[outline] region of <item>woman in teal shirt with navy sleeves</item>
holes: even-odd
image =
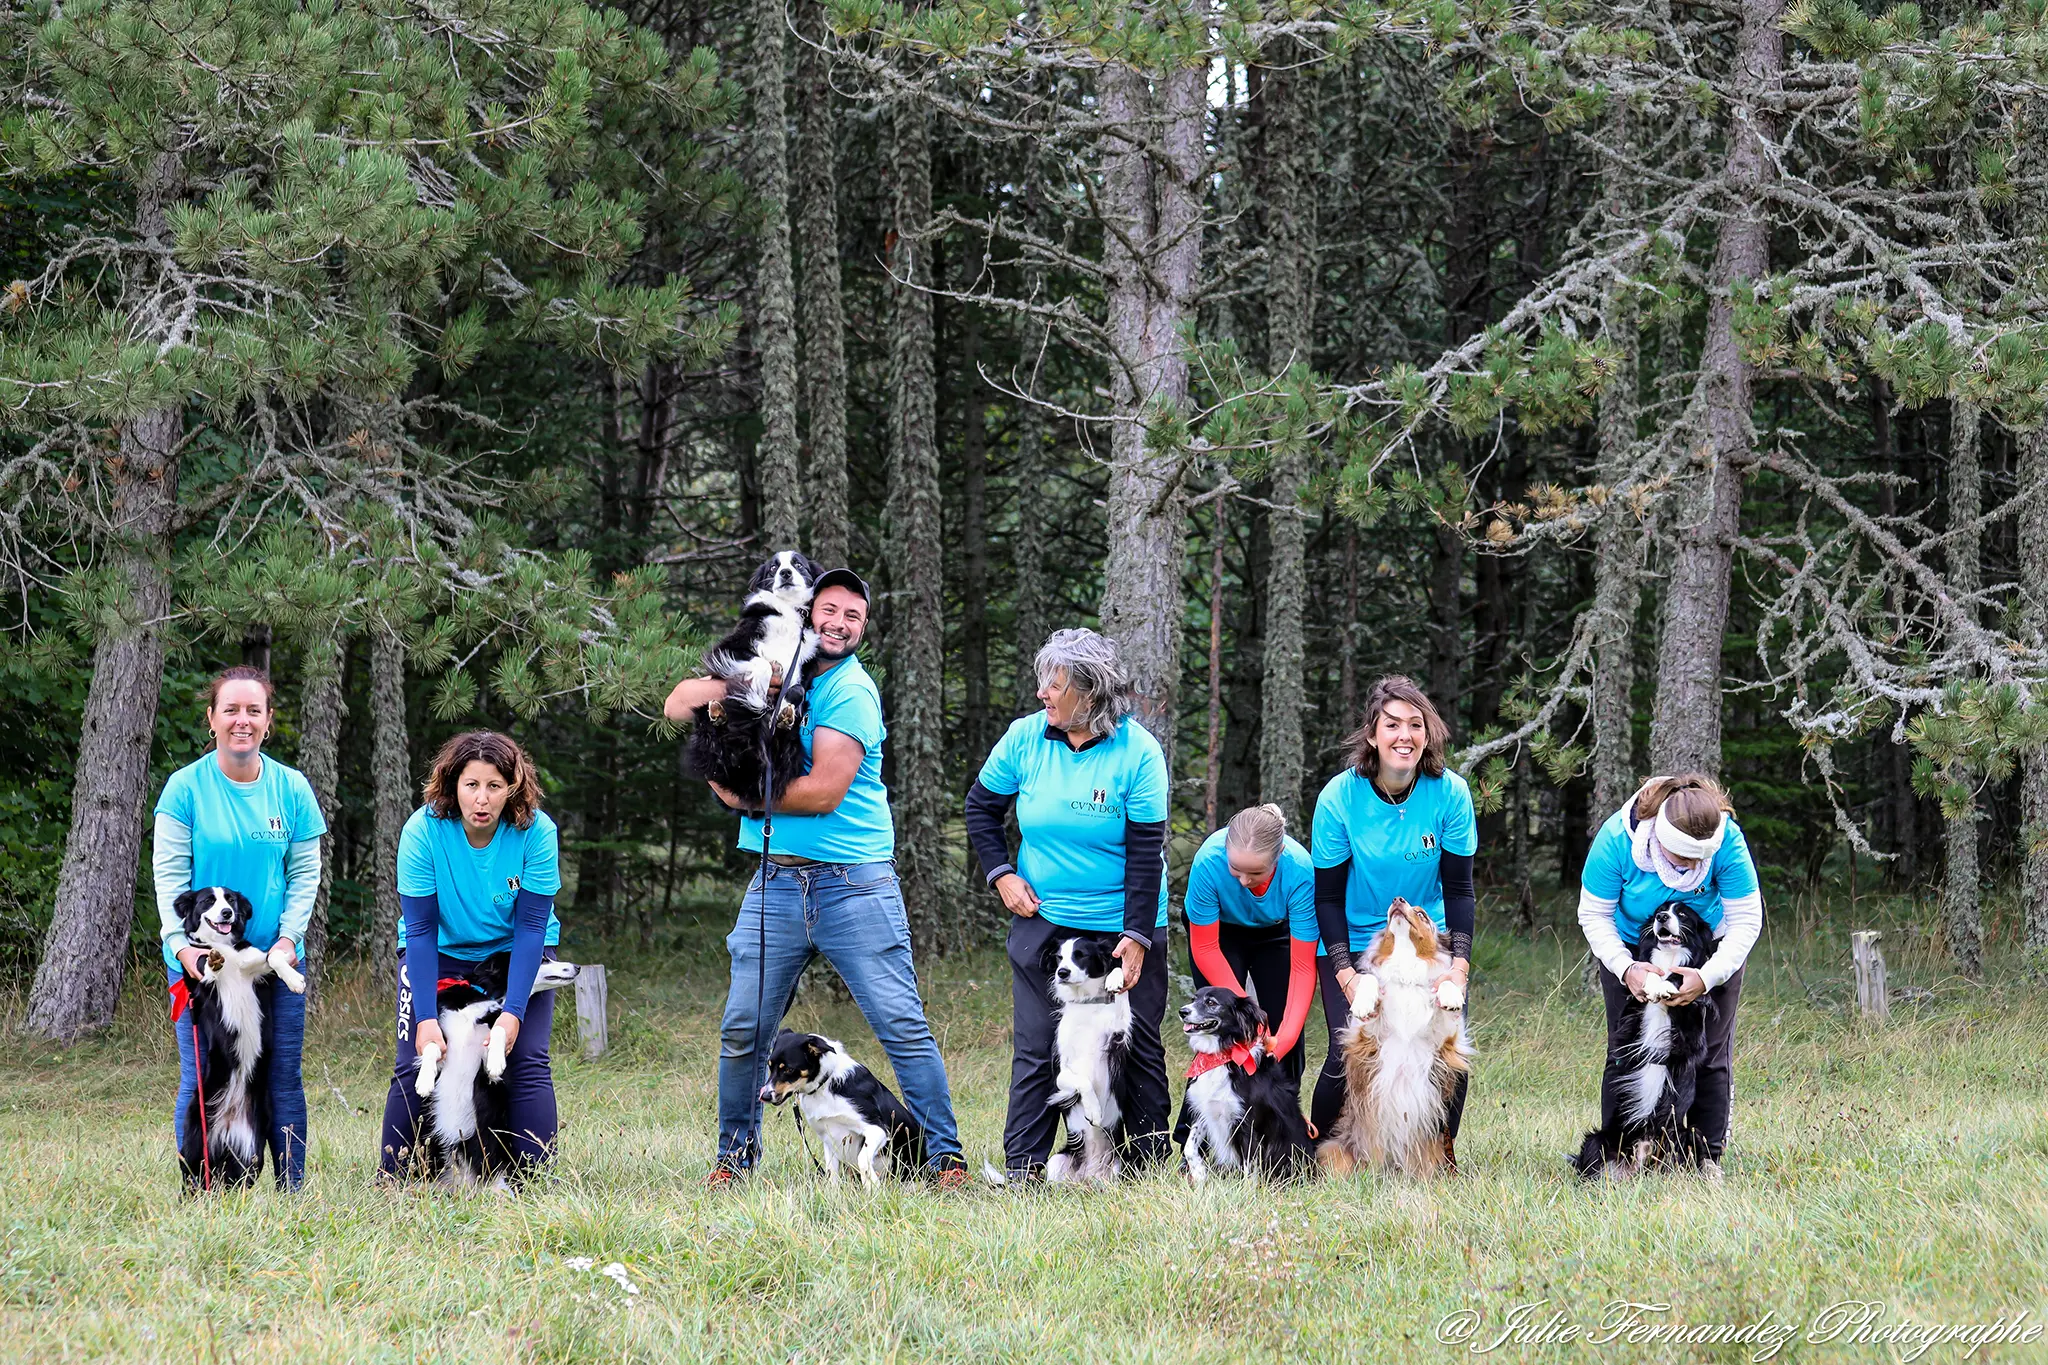
[[[153,824],[152,873],[166,968],[173,985],[186,973],[196,976],[203,950],[189,945],[174,901],[192,887],[225,886],[246,896],[254,909],[245,936],[279,960],[300,961],[320,879],[320,840],[328,827],[305,776],[260,752],[273,722],[273,689],[265,672],[240,665],[219,673],[210,686],[206,720],[214,741],[214,751],[170,775],[156,804]],[[295,1190],[303,1179],[308,1114],[301,1065],[305,1018],[305,998],[272,975],[256,984],[269,1067],[271,1130],[265,1137],[278,1186]],[[173,1124],[181,1146],[185,1116],[197,1089],[191,1024],[176,1029],[182,1074]]]
[[[1429,698],[1409,678],[1394,676],[1377,681],[1367,698],[1365,723],[1350,738],[1351,764],[1327,783],[1316,802],[1312,842],[1318,919],[1325,948],[1322,995],[1333,1036],[1349,1022],[1350,992],[1357,977],[1352,961],[1386,927],[1390,905],[1397,897],[1424,911],[1448,941],[1458,990],[1447,1008],[1462,1008],[1476,914],[1472,867],[1478,844],[1474,806],[1466,781],[1447,765],[1448,730]],[[1310,1118],[1318,1132],[1329,1132],[1342,1109],[1346,1082],[1343,1061],[1334,1046],[1315,1087]],[[1462,1073],[1446,1117],[1446,1169],[1457,1169],[1452,1143],[1457,1135],[1470,1079]]]
[[[1004,1138],[1006,1166],[1014,1176],[1042,1174],[1052,1149],[1058,1114],[1047,1106],[1055,1087],[1055,1015],[1042,955],[1047,945],[1084,934],[1111,944],[1124,969],[1132,1013],[1132,1037],[1119,1097],[1125,1171],[1162,1159],[1168,1151],[1170,1099],[1160,1029],[1167,998],[1165,845],[1170,785],[1159,742],[1132,716],[1135,698],[1114,643],[1090,629],[1055,631],[1035,660],[1043,711],[1018,719],[995,746],[966,798],[968,836],[990,883],[1013,916],[1006,946],[1013,971],[1013,1068]],[[1014,804],[1021,840],[1014,863],[1009,854],[1002,821]]]
[[[501,733],[478,731],[451,738],[433,759],[423,805],[408,819],[400,839],[397,885],[406,925],[398,969],[397,1054],[383,1122],[379,1169],[388,1177],[412,1173],[420,1145],[420,1102],[414,1086],[419,1048],[431,1042],[443,1046],[436,1004],[438,980],[465,976],[493,957],[506,956],[505,1010],[492,1029],[507,1035],[506,1085],[511,1132],[506,1135],[517,1163],[528,1171],[552,1156],[558,1118],[548,1048],[552,1026],[553,991],[530,994],[540,965],[559,941],[560,926],[552,907],[560,886],[557,828],[539,806],[542,794],[535,767],[520,745]]]

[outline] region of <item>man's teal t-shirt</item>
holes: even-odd
[[[1184,901],[1185,916],[1190,925],[1224,923],[1245,927],[1270,927],[1286,923],[1291,937],[1307,942],[1318,942],[1319,934],[1314,905],[1314,868],[1309,852],[1293,837],[1285,835],[1274,874],[1263,895],[1254,895],[1230,873],[1227,844],[1228,829],[1218,829],[1200,846],[1191,866]]]
[[[816,729],[823,727],[851,737],[863,746],[863,759],[843,798],[833,810],[820,814],[775,814],[770,851],[827,863],[852,864],[888,861],[894,857],[893,820],[882,778],[883,745],[886,735],[879,690],[856,656],[849,656],[811,680],[808,686],[808,711],[800,732],[808,772]],[[761,820],[743,816],[737,845],[746,851],[761,852]]]
[[[1328,781],[1317,799],[1313,823],[1312,858],[1317,869],[1351,864],[1345,904],[1352,952],[1363,951],[1370,937],[1385,928],[1390,904],[1398,897],[1425,911],[1440,931],[1446,927],[1440,865],[1442,853],[1470,856],[1477,851],[1476,816],[1465,778],[1450,769],[1435,778],[1419,772],[1404,801],[1386,801],[1356,769],[1348,768]]]
[[[1699,889],[1685,894],[1666,886],[1656,872],[1639,868],[1634,859],[1628,808],[1624,808],[1609,818],[1596,835],[1582,869],[1582,889],[1599,898],[1618,902],[1614,924],[1624,943],[1633,951],[1650,916],[1664,904],[1675,901],[1690,904],[1717,935],[1721,925],[1724,898],[1752,895],[1760,889],[1756,869],[1741,828],[1730,815],[1725,836]]]
[[[192,887],[225,886],[248,897],[254,910],[246,932],[249,943],[267,949],[275,943],[286,906],[286,869],[292,843],[320,838],[328,829],[309,783],[301,773],[265,755],[256,781],[246,784],[231,781],[221,770],[216,756],[210,753],[170,775],[155,806],[155,814],[166,815],[186,826],[192,834]],[[174,978],[183,973],[168,942],[162,955]]]
[[[1045,712],[1015,721],[992,750],[977,779],[991,793],[1017,796],[1016,813],[1021,839],[1015,867],[1040,900],[1039,914],[1053,924],[1076,930],[1115,932],[1124,928],[1125,822],[1154,823],[1169,819],[1169,782],[1162,749],[1148,730],[1127,716],[1111,734],[1075,751],[1060,732],[1049,732]],[[1168,924],[1167,891],[1162,867],[1157,927]]]
[[[478,961],[513,947],[514,904],[521,889],[552,898],[560,889],[558,830],[549,815],[538,811],[524,831],[501,819],[490,843],[480,850],[470,846],[462,820],[436,817],[429,807],[421,807],[406,821],[399,844],[397,875],[400,895],[438,898],[440,952],[464,961]],[[559,943],[560,923],[551,908],[545,941],[549,946]]]

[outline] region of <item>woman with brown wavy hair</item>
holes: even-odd
[[[1315,806],[1311,854],[1315,869],[1315,906],[1326,953],[1321,964],[1322,997],[1330,1034],[1329,1053],[1312,1095],[1311,1122],[1326,1135],[1341,1112],[1345,1095],[1345,1067],[1337,1036],[1348,1025],[1350,992],[1357,978],[1352,954],[1365,951],[1386,924],[1392,900],[1399,898],[1424,911],[1447,939],[1454,962],[1460,1009],[1468,973],[1475,912],[1473,860],[1478,844],[1474,805],[1465,778],[1447,766],[1448,729],[1427,695],[1407,677],[1389,676],[1376,682],[1367,697],[1365,722],[1349,739],[1351,763],[1324,786]],[[1447,1117],[1445,1149],[1448,1169],[1457,1170],[1453,1149],[1467,1093],[1468,1073],[1461,1075]]]
[[[505,1009],[493,1029],[506,1035],[509,1052],[504,1082],[510,1090],[511,1146],[521,1166],[531,1167],[550,1157],[558,1123],[548,1051],[553,1009],[553,992],[530,993],[542,960],[551,958],[561,930],[552,905],[560,886],[558,834],[555,824],[540,808],[541,788],[534,764],[517,742],[498,732],[474,731],[451,738],[435,756],[424,789],[424,804],[407,820],[399,844],[397,878],[405,923],[397,976],[397,1055],[384,1118],[380,1167],[387,1176],[406,1173],[419,1144],[420,1103],[414,1089],[419,1049],[432,1042],[445,1047],[436,1012],[437,980],[465,975],[495,956],[507,956]]]

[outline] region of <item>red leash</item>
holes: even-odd
[[[210,1191],[210,1146],[207,1133],[206,1112],[206,1100],[203,1081],[203,1057],[195,1013],[191,1023],[194,1057],[196,1106],[202,1139],[202,1191]],[[189,989],[183,977],[170,988],[173,999],[171,1020],[175,1023],[185,1013],[189,1003]]]

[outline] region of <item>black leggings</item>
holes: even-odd
[[[1272,1030],[1278,1033],[1286,1010],[1290,980],[1292,936],[1286,924],[1250,928],[1225,922],[1218,924],[1218,946],[1241,986],[1247,986],[1254,992]],[[1283,1073],[1298,1083],[1303,1078],[1307,1048],[1304,1040],[1300,1040],[1280,1063]],[[1207,979],[1197,964],[1190,967],[1198,986],[1222,985]]]
[[[1318,971],[1329,1036],[1325,1062],[1314,1087],[1310,1118],[1315,1137],[1326,1137],[1342,1113],[1346,1092],[1346,1073],[1338,1034],[1349,1025],[1348,1001],[1336,980],[1337,958],[1333,955],[1318,959]],[[1460,1074],[1447,1114],[1446,1135],[1454,1140],[1458,1135],[1468,1092],[1470,1071]]]

